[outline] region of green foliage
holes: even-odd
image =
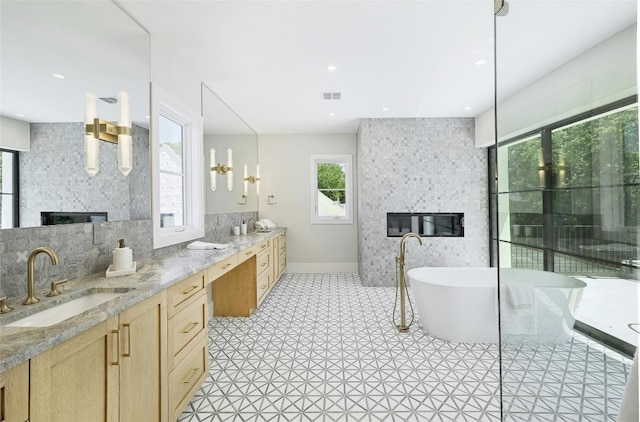
[[[599,197],[605,193],[615,198],[614,203],[620,203],[625,215],[625,226],[637,226],[638,218],[640,172],[638,144],[638,130],[637,107],[632,107],[556,130],[552,134],[552,172],[546,176],[551,178],[551,183],[554,190],[553,211],[557,224],[595,224],[591,221],[593,214],[599,214]],[[539,175],[539,168],[541,149],[541,136],[508,146],[508,188],[500,187],[500,191],[518,192],[509,194],[511,210],[520,215],[513,215],[513,224],[532,224],[518,219],[531,220],[532,214],[542,213],[542,199]]]
[[[344,170],[341,165],[334,163],[319,163],[317,166],[317,189],[334,201],[338,201],[341,203],[345,203],[345,196],[346,180]]]

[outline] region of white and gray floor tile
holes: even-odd
[[[453,344],[426,335],[417,320],[409,333],[398,333],[391,320],[395,289],[383,287],[363,287],[357,274],[323,273],[319,274],[285,274],[256,312],[250,318],[213,318],[210,322],[210,371],[208,377],[180,418],[179,422],[255,421],[500,421],[500,390],[499,352],[497,344]],[[589,410],[599,408],[600,420],[608,421],[602,400],[608,401],[611,412],[616,409],[626,377],[623,366],[629,364],[615,359],[611,361],[593,358],[595,350],[587,350],[588,360],[576,364],[577,378],[560,378],[551,364],[540,363],[539,372],[521,362],[505,369],[505,380],[512,388],[507,410],[513,412],[512,420],[595,420]],[[576,400],[578,377],[596,376],[602,368],[611,368],[609,379],[615,384],[598,389],[590,381]],[[530,350],[524,347],[513,351],[514,363],[520,357],[537,355],[548,361],[554,350]],[[582,419],[564,418],[579,405]],[[591,371],[584,371],[584,363],[599,362]],[[553,388],[562,388],[566,394],[558,396]],[[558,349],[558,360],[567,354]],[[530,418],[535,413],[544,419]]]

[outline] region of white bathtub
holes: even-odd
[[[409,270],[407,274],[415,298],[421,324],[429,335],[448,341],[463,343],[498,343],[498,313],[497,268],[420,267]],[[501,269],[501,299],[502,340],[507,341],[517,335],[520,342],[526,337],[526,341],[546,343],[564,341],[574,324],[573,314],[581,296],[581,289],[587,285],[582,281],[554,273],[522,269]]]

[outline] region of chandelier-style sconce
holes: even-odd
[[[248,191],[248,187],[249,183],[256,185],[256,193],[258,197],[260,194],[260,179],[259,164],[256,164],[256,176],[248,175],[248,167],[246,163],[244,166],[244,192],[242,197],[244,201],[238,203],[244,205],[247,203]]]
[[[233,186],[233,162],[232,158],[233,152],[231,148],[227,148],[227,164],[216,164],[216,152],[215,148],[210,148],[210,187],[212,191],[215,191],[217,187],[217,183],[216,179],[218,174],[223,175],[227,174],[227,189],[232,192]]]
[[[84,147],[84,163],[85,169],[91,178],[99,171],[99,141],[104,141],[116,144],[118,145],[118,168],[124,176],[128,175],[132,169],[133,161],[133,154],[131,130],[131,121],[129,107],[129,96],[127,92],[123,90],[117,94],[118,112],[118,119],[117,124],[106,120],[100,119],[97,115],[97,98],[95,94],[90,92],[85,94],[85,124]]]

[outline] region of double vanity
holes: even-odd
[[[15,310],[0,316],[0,418],[1,422],[78,421],[176,421],[208,374],[208,321],[211,305],[214,316],[247,317],[258,307],[286,269],[286,229],[279,228],[267,233],[253,233],[216,240],[231,246],[220,250],[201,250],[181,249],[174,253],[137,262],[137,273],[127,276],[107,278],[100,274],[65,283],[61,295],[47,298],[43,292],[39,304],[21,305],[23,298],[16,298],[8,304]],[[80,300],[77,314],[59,322],[39,315],[59,307],[63,312],[67,303]],[[95,305],[87,305],[96,298],[105,302]]]

